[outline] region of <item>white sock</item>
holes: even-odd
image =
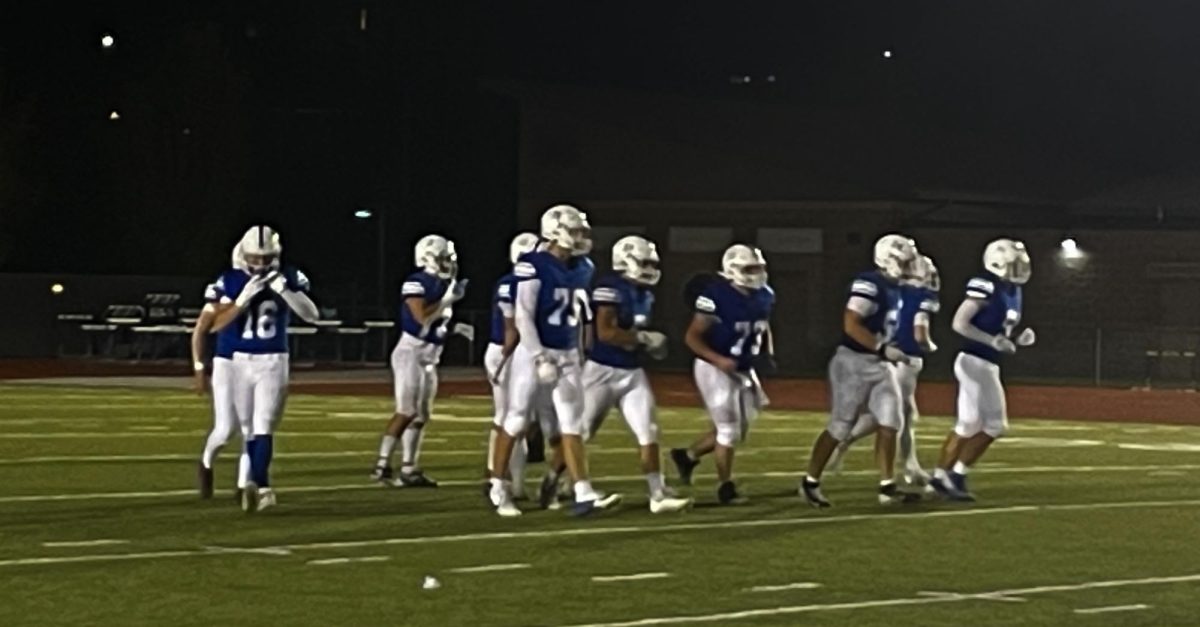
[[[804,480],[806,483],[813,484],[818,484],[820,483],[819,479],[814,478],[810,475],[806,473]]]
[[[524,495],[525,489],[526,461],[527,451],[525,442],[523,439],[515,443],[510,459],[509,470],[513,484],[513,491],[514,495],[519,496]]]
[[[887,479],[885,480],[880,480],[879,484],[881,488],[886,487],[890,485],[894,485],[896,480],[892,479]]]
[[[404,432],[401,437],[402,459],[402,469],[406,471],[413,471],[417,466],[420,445],[423,435],[423,428],[414,428],[414,425],[410,425]]]
[[[397,438],[386,434],[382,436],[379,453],[379,466],[389,465],[397,442]]]
[[[934,471],[934,477],[939,480],[948,480],[948,474],[946,470],[940,467],[936,467]]]
[[[238,471],[237,488],[244,489],[250,481],[251,473],[250,458],[248,453],[243,446],[243,450],[239,458]]]
[[[954,464],[953,468],[953,472],[960,475],[967,475],[969,468],[964,464],[960,461],[959,461]]]
[[[585,480],[576,481],[574,485],[575,498],[576,502],[582,502],[598,500],[599,496],[594,489],[589,480]]]
[[[664,479],[661,472],[646,473],[646,478],[650,496],[655,499],[663,497]]]

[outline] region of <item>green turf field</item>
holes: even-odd
[[[490,404],[483,398],[443,399],[428,433],[423,465],[444,487],[420,491],[381,488],[367,481],[380,429],[391,408],[389,398],[293,396],[277,442],[274,478],[281,505],[256,517],[242,515],[230,495],[236,457],[227,450],[218,468],[219,499],[202,503],[193,495],[194,465],[209,420],[206,401],[181,391],[0,386],[0,625],[48,624],[463,625],[641,625],[706,623],[748,625],[1192,625],[1200,623],[1200,437],[1188,427],[1014,421],[1012,438],[997,444],[971,481],[982,502],[972,506],[930,502],[902,510],[876,506],[867,445],[851,452],[843,474],[826,478],[825,491],[837,507],[825,513],[811,510],[794,494],[798,471],[823,420],[819,415],[769,412],[757,422],[737,459],[740,482],[751,503],[742,507],[716,508],[710,460],[702,466],[694,490],[698,507],[684,515],[649,514],[632,439],[617,416],[611,417],[590,456],[597,488],[626,493],[622,509],[583,521],[537,510],[515,520],[501,520],[488,510],[478,489]],[[663,410],[663,445],[682,445],[709,423],[696,410]],[[919,436],[923,459],[930,461],[950,422],[927,417]],[[426,576],[437,578],[440,588],[423,590]]]

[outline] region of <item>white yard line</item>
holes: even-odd
[[[462,574],[492,572],[518,570],[532,568],[532,565],[527,563],[507,563],[503,564],[498,564],[484,565],[469,567],[461,567],[448,569],[444,572]]]
[[[758,593],[765,592],[773,592],[793,590],[808,590],[820,588],[822,584],[814,582],[797,582],[788,584],[774,585],[770,585],[756,586],[744,589],[743,592],[754,592]]]
[[[951,603],[982,599],[987,600],[1011,599],[1029,595],[1094,589],[1195,582],[1200,581],[1200,574],[1182,576],[1085,582],[1081,583],[958,594],[951,593],[829,604],[815,604],[744,610],[708,614],[666,616],[607,622],[576,624],[571,627],[641,627],[653,625],[712,622],[725,622],[774,616],[844,610]]]
[[[597,576],[592,576],[590,581],[597,582],[619,582],[669,578],[672,574],[665,572],[646,572],[644,573],[637,573],[625,575]]]
[[[1164,507],[1200,507],[1200,500],[1176,501],[1110,502],[1063,505],[1032,505],[971,509],[957,509],[911,513],[882,513],[834,516],[812,515],[800,518],[667,524],[643,526],[583,527],[549,530],[495,532],[434,536],[421,536],[360,540],[350,540],[258,547],[207,547],[203,550],[190,550],[147,553],[90,555],[0,560],[0,567],[41,564],[189,557],[222,553],[240,553],[274,555],[285,555],[289,552],[370,547],[506,540],[538,540],[543,538],[622,535],[727,529],[789,527],[838,524],[849,522],[865,522],[920,521],[929,519],[991,516],[1001,514],[1034,513],[1053,511],[1091,511],[1109,509]],[[1019,592],[1010,592],[1006,596],[1020,596]],[[1093,587],[1103,587],[1104,583],[1096,583]]]
[[[43,547],[52,548],[69,548],[99,546],[106,546],[128,544],[129,540],[115,539],[95,539],[97,540],[75,541],[50,541],[41,543]]]
[[[321,565],[335,565],[355,563],[367,563],[382,562],[390,560],[390,556],[364,556],[366,557],[342,558],[335,558],[312,560],[306,562],[306,565],[318,566]]]
[[[1087,608],[1082,608],[1074,609],[1073,612],[1077,614],[1095,614],[1113,612],[1134,611],[1150,609],[1152,606],[1144,604],[1131,604],[1133,605],[1110,606]]]

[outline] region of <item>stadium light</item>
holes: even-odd
[[[52,294],[57,295],[61,295],[64,291],[64,286],[60,283],[55,283],[50,286],[50,290]]]
[[[1078,242],[1074,237],[1068,236],[1063,238],[1060,244],[1062,251],[1067,254],[1074,254],[1079,251]]]
[[[115,45],[115,37],[109,33],[105,33],[101,38],[101,44],[102,48],[107,49],[112,49]]]
[[[115,110],[112,110],[107,118],[111,121],[116,121],[121,119],[119,112]]]
[[[373,212],[369,209],[359,209],[354,212],[354,217],[361,219],[368,219],[373,216]]]
[[[888,59],[892,58],[893,54],[892,50],[888,49],[884,49],[882,53],[883,58]]]

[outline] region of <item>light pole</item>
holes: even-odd
[[[385,221],[386,211],[381,209],[375,210],[368,208],[359,208],[354,213],[354,217],[361,220],[368,220],[374,218],[376,222],[377,250],[377,283],[376,304],[381,313],[384,313],[385,301],[386,243],[386,225]]]

